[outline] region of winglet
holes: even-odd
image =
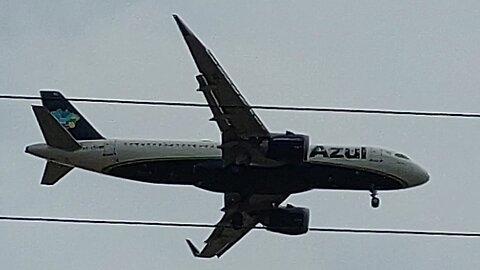
[[[186,241],[192,253],[195,257],[199,257],[199,252],[198,250],[195,246],[190,240],[191,239],[186,239]]]

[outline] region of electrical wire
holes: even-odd
[[[480,113],[448,112],[413,111],[399,110],[362,109],[346,108],[309,107],[285,106],[259,105],[252,105],[251,109],[282,111],[291,111],[314,112],[344,113],[359,114],[395,115],[412,116],[437,117],[473,118],[480,118]],[[141,105],[179,107],[198,107],[202,108],[209,107],[209,105],[204,103],[184,102],[157,101],[139,100],[111,99],[81,98],[68,98],[68,100],[78,102],[116,104]],[[7,95],[0,95],[0,99],[7,100],[38,100],[42,98],[37,96]],[[241,107],[239,106],[234,106],[224,105],[223,108],[230,108]]]
[[[168,222],[146,221],[113,220],[85,219],[63,218],[38,217],[16,216],[0,216],[0,221],[36,222],[47,223],[59,223],[82,224],[111,225],[136,226],[169,227],[200,228],[232,227],[230,226],[216,225],[201,223],[188,223]],[[454,237],[480,237],[480,232],[462,232],[440,231],[401,230],[377,229],[362,229],[342,228],[312,227],[308,230],[312,232],[339,233],[360,234],[377,234],[400,235],[429,236]],[[256,226],[251,229],[264,230],[267,228]]]

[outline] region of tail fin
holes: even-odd
[[[41,182],[42,185],[53,185],[56,183],[64,176],[74,168],[60,164],[50,161],[49,160],[46,164],[43,176]]]
[[[97,140],[106,139],[101,135],[99,134],[87,120],[87,119],[80,114],[77,110],[60,92],[56,91],[52,91],[40,91],[43,106],[48,109],[49,113],[55,117],[76,140]]]
[[[68,151],[73,151],[81,147],[72,137],[58,122],[48,111],[47,109],[41,106],[37,106],[33,105],[32,108],[36,117],[41,130],[45,139],[46,143],[50,146]]]

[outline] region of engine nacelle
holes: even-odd
[[[291,133],[290,131],[285,134],[274,134],[269,138],[268,143],[267,157],[278,161],[285,162],[289,164],[299,164],[307,160],[309,144],[309,137],[305,135]]]
[[[287,205],[287,207],[281,207],[270,210],[265,220],[261,222],[265,227],[266,225],[266,230],[279,233],[291,235],[297,235],[304,234],[308,231],[309,225],[309,209]]]

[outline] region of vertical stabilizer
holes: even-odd
[[[37,106],[33,105],[32,108],[36,117],[41,130],[47,144],[52,147],[68,151],[73,151],[82,148],[72,137],[58,122],[48,111],[47,109],[41,106]]]
[[[73,137],[77,140],[98,140],[105,139],[99,132],[95,130],[91,124],[87,120],[60,92],[47,90],[49,91],[40,91],[43,106],[48,110],[50,114],[54,116]]]
[[[53,185],[57,183],[60,179],[73,169],[73,167],[71,167],[60,164],[50,161],[49,160],[46,164],[43,176],[41,182],[42,185]]]

